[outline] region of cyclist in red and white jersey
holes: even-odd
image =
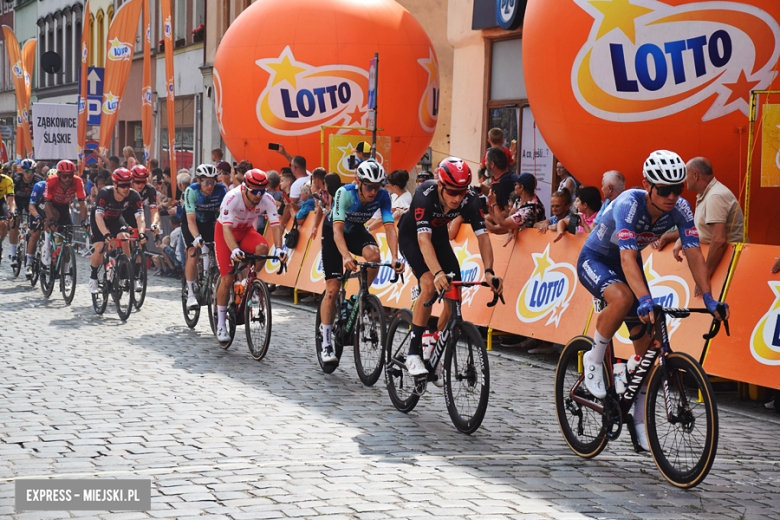
[[[82,222],[86,221],[87,216],[86,195],[82,179],[75,175],[76,168],[74,163],[68,160],[62,160],[56,165],[57,175],[47,177],[46,186],[44,191],[45,209],[49,224],[56,228],[58,224],[67,226],[72,224],[69,205],[74,196],[79,200],[80,218]],[[48,265],[51,261],[51,249],[50,238],[47,232],[42,253],[42,262]]]
[[[243,183],[229,191],[222,202],[214,233],[214,237],[216,257],[221,277],[221,281],[217,294],[218,325],[217,330],[217,340],[226,342],[230,337],[225,323],[230,289],[235,276],[229,273],[233,266],[233,261],[244,259],[244,253],[263,255],[268,254],[269,246],[264,237],[254,229],[254,224],[258,217],[265,213],[271,228],[275,244],[282,244],[282,229],[280,225],[275,200],[265,191],[270,183],[266,173],[258,169],[252,169],[245,174]],[[287,255],[279,250],[280,261],[286,262]],[[260,271],[262,265],[258,263],[255,270]]]

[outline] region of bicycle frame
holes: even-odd
[[[368,269],[375,268],[388,267],[392,268],[392,264],[369,262],[356,263],[360,269],[357,273],[349,271],[345,272],[340,278],[341,284],[336,303],[336,309],[340,310],[342,305],[346,298],[346,284],[349,279],[354,278],[359,278],[360,282],[359,288],[356,297],[357,303],[348,317],[346,325],[343,331],[344,337],[348,337],[351,332],[356,320],[357,316],[361,315],[366,294],[369,294],[368,273]],[[395,283],[400,279],[403,285],[403,274],[396,273],[389,283]],[[341,314],[337,311],[336,318],[336,322],[340,323],[341,319]]]

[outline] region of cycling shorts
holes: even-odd
[[[399,249],[415,275],[419,281],[424,274],[430,271],[419,245],[417,234],[405,234],[399,238]],[[461,281],[461,272],[458,260],[448,240],[433,241],[434,249],[436,253],[436,257],[444,273],[449,276],[454,281]]]
[[[9,219],[9,207],[6,199],[4,198],[0,198],[0,221],[8,221]]]
[[[333,227],[329,225],[323,225],[321,243],[321,257],[326,280],[337,278],[343,276],[343,261],[342,256],[335,243],[333,231]],[[369,246],[378,246],[376,240],[364,226],[359,224],[354,226],[350,232],[343,234],[348,250],[355,255],[362,256],[364,247]]]
[[[206,242],[214,242],[215,228],[216,221],[204,222],[196,221],[198,231],[205,243]],[[182,236],[184,240],[186,248],[191,248],[195,237],[191,234],[187,220],[185,219],[182,223],[181,227],[182,231]],[[248,252],[252,253],[255,251],[250,251]]]
[[[601,254],[587,247],[583,247],[577,261],[577,267],[578,279],[587,290],[596,298],[603,300],[606,288],[615,283],[621,283],[628,284],[621,262],[620,258],[614,259]],[[637,324],[639,300],[634,295],[634,301],[624,320],[629,327]],[[642,264],[641,255],[637,254],[637,263],[646,287],[647,283]]]
[[[71,226],[72,222],[69,204],[62,204],[52,203],[53,208],[55,209],[58,214],[58,218],[54,221],[61,225],[67,226]]]
[[[116,219],[104,219],[104,223],[109,231],[110,234],[114,236],[114,239],[120,233],[125,232],[129,232],[129,228],[126,223],[123,217],[121,215]],[[95,211],[90,211],[90,223],[91,241],[94,243],[99,243],[105,241],[105,236],[98,227],[95,215]]]
[[[231,259],[232,252],[225,243],[222,224],[217,221],[214,231],[214,236],[215,250],[217,262],[221,276],[227,276],[233,267],[233,263]],[[232,228],[233,235],[240,249],[246,253],[255,254],[257,246],[268,243],[263,236],[255,230],[253,226],[239,228]]]

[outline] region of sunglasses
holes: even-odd
[[[676,184],[672,185],[660,185],[662,186],[655,185],[652,186],[656,188],[657,194],[661,197],[667,197],[672,193],[677,196],[680,196],[684,188],[683,184]]]
[[[144,180],[133,180],[132,183],[134,184],[141,185],[145,185],[146,183],[146,181]]]
[[[264,189],[258,189],[254,190],[248,189],[247,191],[253,195],[256,196],[261,196],[265,194],[266,190]]]
[[[212,179],[206,179],[202,181],[202,184],[206,186],[212,186],[216,184],[216,181]]]
[[[443,188],[444,193],[445,193],[450,196],[455,197],[461,197],[465,196],[468,192],[468,190],[455,190],[448,188]]]
[[[366,190],[370,192],[377,192],[382,188],[381,184],[375,184],[363,183],[363,188],[364,186]]]
[[[128,183],[123,183],[121,184],[117,184],[116,187],[119,188],[130,188],[131,185]]]

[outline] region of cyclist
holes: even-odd
[[[221,204],[227,193],[227,187],[223,184],[217,182],[218,171],[215,166],[208,164],[201,164],[196,170],[196,182],[187,187],[184,194],[184,209],[186,216],[186,220],[181,227],[183,236],[187,249],[185,272],[188,289],[187,309],[196,309],[199,305],[194,289],[197,276],[197,258],[193,257],[196,247],[200,249],[202,253],[209,253],[205,243],[214,241],[214,231]],[[205,270],[209,269],[209,256],[204,256],[203,261]]]
[[[14,200],[16,208],[15,215],[17,221],[10,231],[9,236],[9,241],[11,245],[11,252],[12,260],[11,267],[15,268],[17,266],[16,251],[19,235],[19,219],[28,213],[29,200],[35,184],[43,180],[41,176],[34,174],[35,162],[30,159],[23,159],[20,164],[22,171],[14,176]]]
[[[9,216],[15,212],[14,183],[11,177],[4,173],[0,173],[0,259],[2,259],[2,244],[8,231],[8,222]],[[16,245],[12,243],[12,256],[15,256]]]
[[[654,302],[647,285],[642,265],[641,251],[674,226],[678,227],[688,263],[694,279],[703,292],[704,304],[717,319],[725,318],[716,312],[718,302],[712,297],[706,264],[701,251],[692,211],[689,204],[681,195],[687,175],[685,164],[675,152],[659,150],[650,154],[643,166],[643,188],[624,191],[606,210],[598,225],[588,236],[579,256],[577,269],[580,282],[596,298],[606,301],[606,308],[598,315],[593,348],[583,356],[586,388],[597,398],[604,399],[606,392],[601,365],[608,343],[624,321],[632,335],[638,333],[643,323],[654,322],[653,308]],[[649,451],[644,414],[646,391],[642,389],[635,404],[633,418],[639,443],[642,448]],[[635,353],[642,357],[650,344],[650,337],[646,335],[634,342]],[[726,306],[726,318],[730,315]]]
[[[91,272],[88,284],[90,293],[94,294],[99,291],[97,278],[98,270],[103,260],[103,241],[115,238],[129,238],[129,229],[123,215],[130,208],[134,208],[136,220],[143,215],[143,203],[139,194],[135,190],[131,190],[132,173],[124,168],[117,168],[112,175],[114,186],[106,186],[99,191],[96,199],[96,203],[90,214],[91,239],[95,250],[91,258]],[[128,242],[123,242],[121,246],[125,254],[130,256],[130,250]]]
[[[58,225],[72,226],[69,204],[75,195],[79,202],[81,222],[85,222],[87,215],[86,196],[82,179],[75,175],[76,167],[72,161],[62,160],[56,166],[57,175],[48,175],[44,192],[45,210],[48,222],[48,227],[56,229]],[[47,232],[42,253],[42,262],[48,265],[51,261],[51,246],[49,234]]]
[[[234,261],[243,259],[245,252],[261,255],[267,254],[269,247],[264,237],[253,228],[258,216],[265,214],[271,227],[275,244],[282,244],[282,232],[274,199],[265,191],[270,184],[266,173],[258,169],[251,169],[245,173],[244,180],[242,184],[230,190],[223,199],[214,232],[214,238],[217,261],[221,277],[221,281],[217,294],[218,325],[217,330],[217,339],[223,342],[231,339],[225,323],[230,289],[235,276],[230,273]],[[279,255],[281,262],[286,262],[287,254],[280,250]],[[256,265],[256,270],[262,269],[259,261]]]
[[[391,255],[391,262],[399,273],[403,271],[403,266],[397,263],[398,236],[394,221],[389,193],[381,187],[386,180],[386,174],[382,166],[373,159],[369,158],[361,162],[355,170],[355,183],[342,186],[336,191],[333,201],[332,210],[325,219],[322,230],[321,254],[326,281],[326,294],[321,303],[320,311],[321,315],[322,352],[321,358],[324,363],[338,361],[332,345],[332,326],[335,316],[335,298],[341,286],[338,278],[342,276],[344,268],[354,271],[358,268],[352,255],[359,255],[369,262],[380,262],[380,252],[377,242],[363,225],[373,217],[375,211],[380,210]],[[370,287],[379,269],[369,269],[368,274],[368,283]]]
[[[399,224],[400,238],[399,245],[402,253],[417,278],[420,289],[419,300],[429,301],[437,291],[450,290],[451,280],[460,281],[461,275],[459,262],[450,244],[447,224],[462,214],[464,221],[470,223],[477,238],[480,253],[485,269],[485,278],[495,293],[501,294],[503,289],[501,281],[493,272],[493,251],[482,213],[478,194],[470,187],[472,176],[469,166],[460,158],[451,157],[442,161],[436,170],[438,180],[427,180],[417,187],[409,210],[401,218]],[[411,376],[420,376],[428,373],[421,356],[422,337],[431,315],[431,308],[415,304],[413,314],[412,331],[406,365]],[[450,317],[449,306],[445,305],[438,322],[438,330],[443,330]],[[440,376],[436,383],[440,387],[442,382]],[[498,280],[497,287],[493,287],[494,279]]]
[[[131,171],[132,184],[131,191],[137,192],[142,200],[142,205],[145,201],[149,204],[152,221],[152,230],[156,232],[159,228],[159,218],[157,210],[156,189],[148,182],[149,178],[149,172],[145,166],[136,164]],[[129,206],[124,210],[122,215],[128,227],[137,230],[139,241],[139,245],[145,244],[148,238],[146,231],[145,213],[142,211],[136,219],[136,208]],[[143,285],[141,280],[135,279],[135,292],[143,292]],[[143,260],[140,256],[136,259],[138,264]]]
[[[44,193],[47,181],[43,180],[35,184],[31,194],[28,208],[29,212],[29,225],[31,233],[30,239],[28,243],[25,274],[28,279],[32,277],[32,270],[33,256],[42,230],[46,222],[45,215],[45,204]]]

